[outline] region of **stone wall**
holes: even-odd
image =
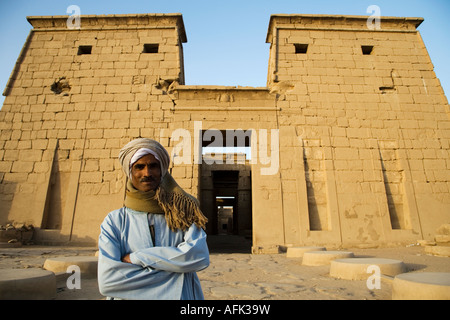
[[[367,17],[306,15],[275,15],[270,18],[267,41],[271,44],[266,88],[185,85],[182,43],[187,42],[182,16],[178,14],[150,14],[143,15],[82,16],[80,29],[67,29],[65,17],[29,17],[32,29],[4,92],[6,98],[0,114],[0,225],[11,222],[33,224],[37,242],[96,242],[100,223],[108,212],[122,206],[125,179],[117,159],[120,148],[135,137],[147,137],[159,140],[179,163],[171,166],[171,172],[182,187],[201,199],[201,176],[205,169],[200,156],[202,133],[207,130],[243,130],[251,132],[252,158],[250,162],[253,248],[254,253],[276,252],[279,245],[388,245],[432,238],[437,227],[449,221],[450,132],[448,103],[417,28],[423,18],[381,18],[381,29],[370,30],[366,24]],[[179,154],[180,141],[187,147]]]
[[[131,139],[143,136],[159,139],[160,129],[167,128],[171,118],[170,113],[173,102],[167,94],[170,85],[175,82],[183,84],[184,74],[182,67],[182,44],[186,39],[181,15],[121,15],[117,16],[82,16],[82,29],[67,29],[66,24],[67,17],[28,17],[29,21],[33,26],[5,91],[6,98],[0,114],[1,122],[1,160],[0,221],[27,221],[42,230],[36,234],[43,241],[97,241],[99,224],[107,212],[122,205],[124,180],[117,158],[120,148]]]
[[[290,219],[302,227],[297,230],[292,229],[292,244],[301,237],[302,242],[321,243],[326,234],[341,243],[378,243],[413,242],[416,237],[431,237],[435,229],[450,218],[449,175],[449,123],[448,102],[433,70],[433,66],[417,28],[423,20],[419,18],[381,18],[381,30],[369,30],[366,25],[366,17],[290,15],[272,15],[267,39],[271,44],[268,84],[278,95],[277,105],[280,109],[280,139],[296,134],[301,141],[282,146],[280,154],[289,154],[290,147],[303,143],[303,167],[306,177],[307,202],[303,191],[302,202],[305,211],[308,202],[309,215],[293,212]],[[282,166],[281,174],[293,178],[302,164]],[[293,198],[285,194],[286,202]],[[305,219],[298,223],[298,217]]]

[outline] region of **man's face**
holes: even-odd
[[[161,174],[160,163],[151,153],[142,157],[137,161],[133,165],[131,171],[132,179],[132,183],[134,187],[140,191],[145,192],[152,190],[156,190],[160,183],[161,178]]]

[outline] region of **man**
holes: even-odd
[[[128,179],[126,187],[126,195],[123,208],[110,212],[102,223],[99,244],[98,280],[100,293],[113,299],[204,299],[197,272],[209,266],[209,253],[204,230],[207,220],[201,211],[197,200],[179,187],[168,171],[170,159],[166,150],[156,141],[143,138],[134,140],[123,147],[119,154],[119,160]]]

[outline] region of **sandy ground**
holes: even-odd
[[[210,267],[198,273],[206,300],[363,300],[390,300],[392,293],[390,280],[382,280],[380,289],[368,290],[365,280],[353,281],[335,279],[329,276],[330,265],[313,267],[301,265],[302,258],[287,258],[286,254],[254,255],[247,253],[247,249],[237,250],[226,246],[221,248],[211,249],[210,260]],[[345,251],[353,251],[356,257],[374,257],[395,259],[403,261],[408,268],[409,272],[450,272],[450,258],[433,256],[426,254],[423,247],[413,245],[405,247],[369,249],[345,248]],[[94,255],[97,249],[90,247],[65,247],[23,246],[19,248],[0,248],[0,269],[41,268],[47,258],[62,256]],[[57,289],[56,300],[76,300],[80,299],[91,300],[105,299],[98,293],[97,279],[85,279],[81,278],[81,289],[68,289],[64,279],[57,282]]]

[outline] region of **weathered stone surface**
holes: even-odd
[[[302,258],[305,252],[316,251],[326,251],[326,248],[324,247],[311,246],[307,247],[291,247],[287,248],[287,250],[286,257],[291,258]]]
[[[398,274],[406,272],[406,267],[402,261],[393,259],[375,258],[349,258],[347,259],[338,259],[331,261],[330,270],[330,276],[341,279],[354,280],[364,280],[375,273],[373,270],[368,270],[369,267],[374,266],[378,267],[380,271],[380,275],[394,276]]]
[[[450,273],[428,272],[419,273],[418,271],[414,273],[406,273],[398,275],[394,279],[392,287],[392,300],[450,300]]]
[[[316,266],[329,265],[334,259],[350,258],[354,257],[353,252],[339,251],[314,251],[310,252],[305,252],[303,256],[302,265],[309,266]]]
[[[4,91],[5,101],[0,113],[0,224],[11,222],[33,224],[36,228],[35,238],[39,242],[46,230],[59,233],[59,242],[97,243],[100,224],[107,213],[122,206],[125,182],[117,157],[120,148],[133,138],[146,137],[158,140],[167,148],[175,165],[170,169],[180,185],[199,199],[209,220],[207,232],[214,235],[225,227],[241,235],[251,235],[253,253],[275,253],[280,246],[323,246],[341,248],[353,245],[368,247],[433,240],[439,227],[448,223],[450,166],[449,161],[450,121],[448,117],[448,103],[418,30],[423,19],[381,17],[382,30],[367,28],[367,17],[322,15],[274,15],[270,17],[266,41],[270,45],[267,87],[214,86],[190,85],[185,84],[183,45],[187,39],[181,14],[140,14],[130,15],[83,16],[81,29],[68,29],[64,16],[28,17],[33,28]],[[251,157],[238,164],[212,164],[198,154],[213,141],[204,138],[209,129],[226,132],[242,129],[251,136],[249,143],[242,141],[231,144],[252,148]],[[215,171],[238,171],[237,186],[232,187],[240,217],[219,225],[214,195],[218,189],[211,183]],[[436,241],[449,240],[444,226]]]
[[[56,278],[53,272],[40,269],[3,269],[0,274],[0,300],[44,300],[53,299],[56,295]]]
[[[70,257],[47,258],[43,266],[44,269],[51,271],[55,273],[67,272],[68,268],[72,266],[76,266],[80,268],[81,275],[84,277],[96,277],[97,275],[98,257],[94,256],[74,256]]]
[[[425,247],[425,251],[426,253],[438,256],[446,257],[450,257],[450,246],[443,246],[438,245],[434,246],[427,246]]]

